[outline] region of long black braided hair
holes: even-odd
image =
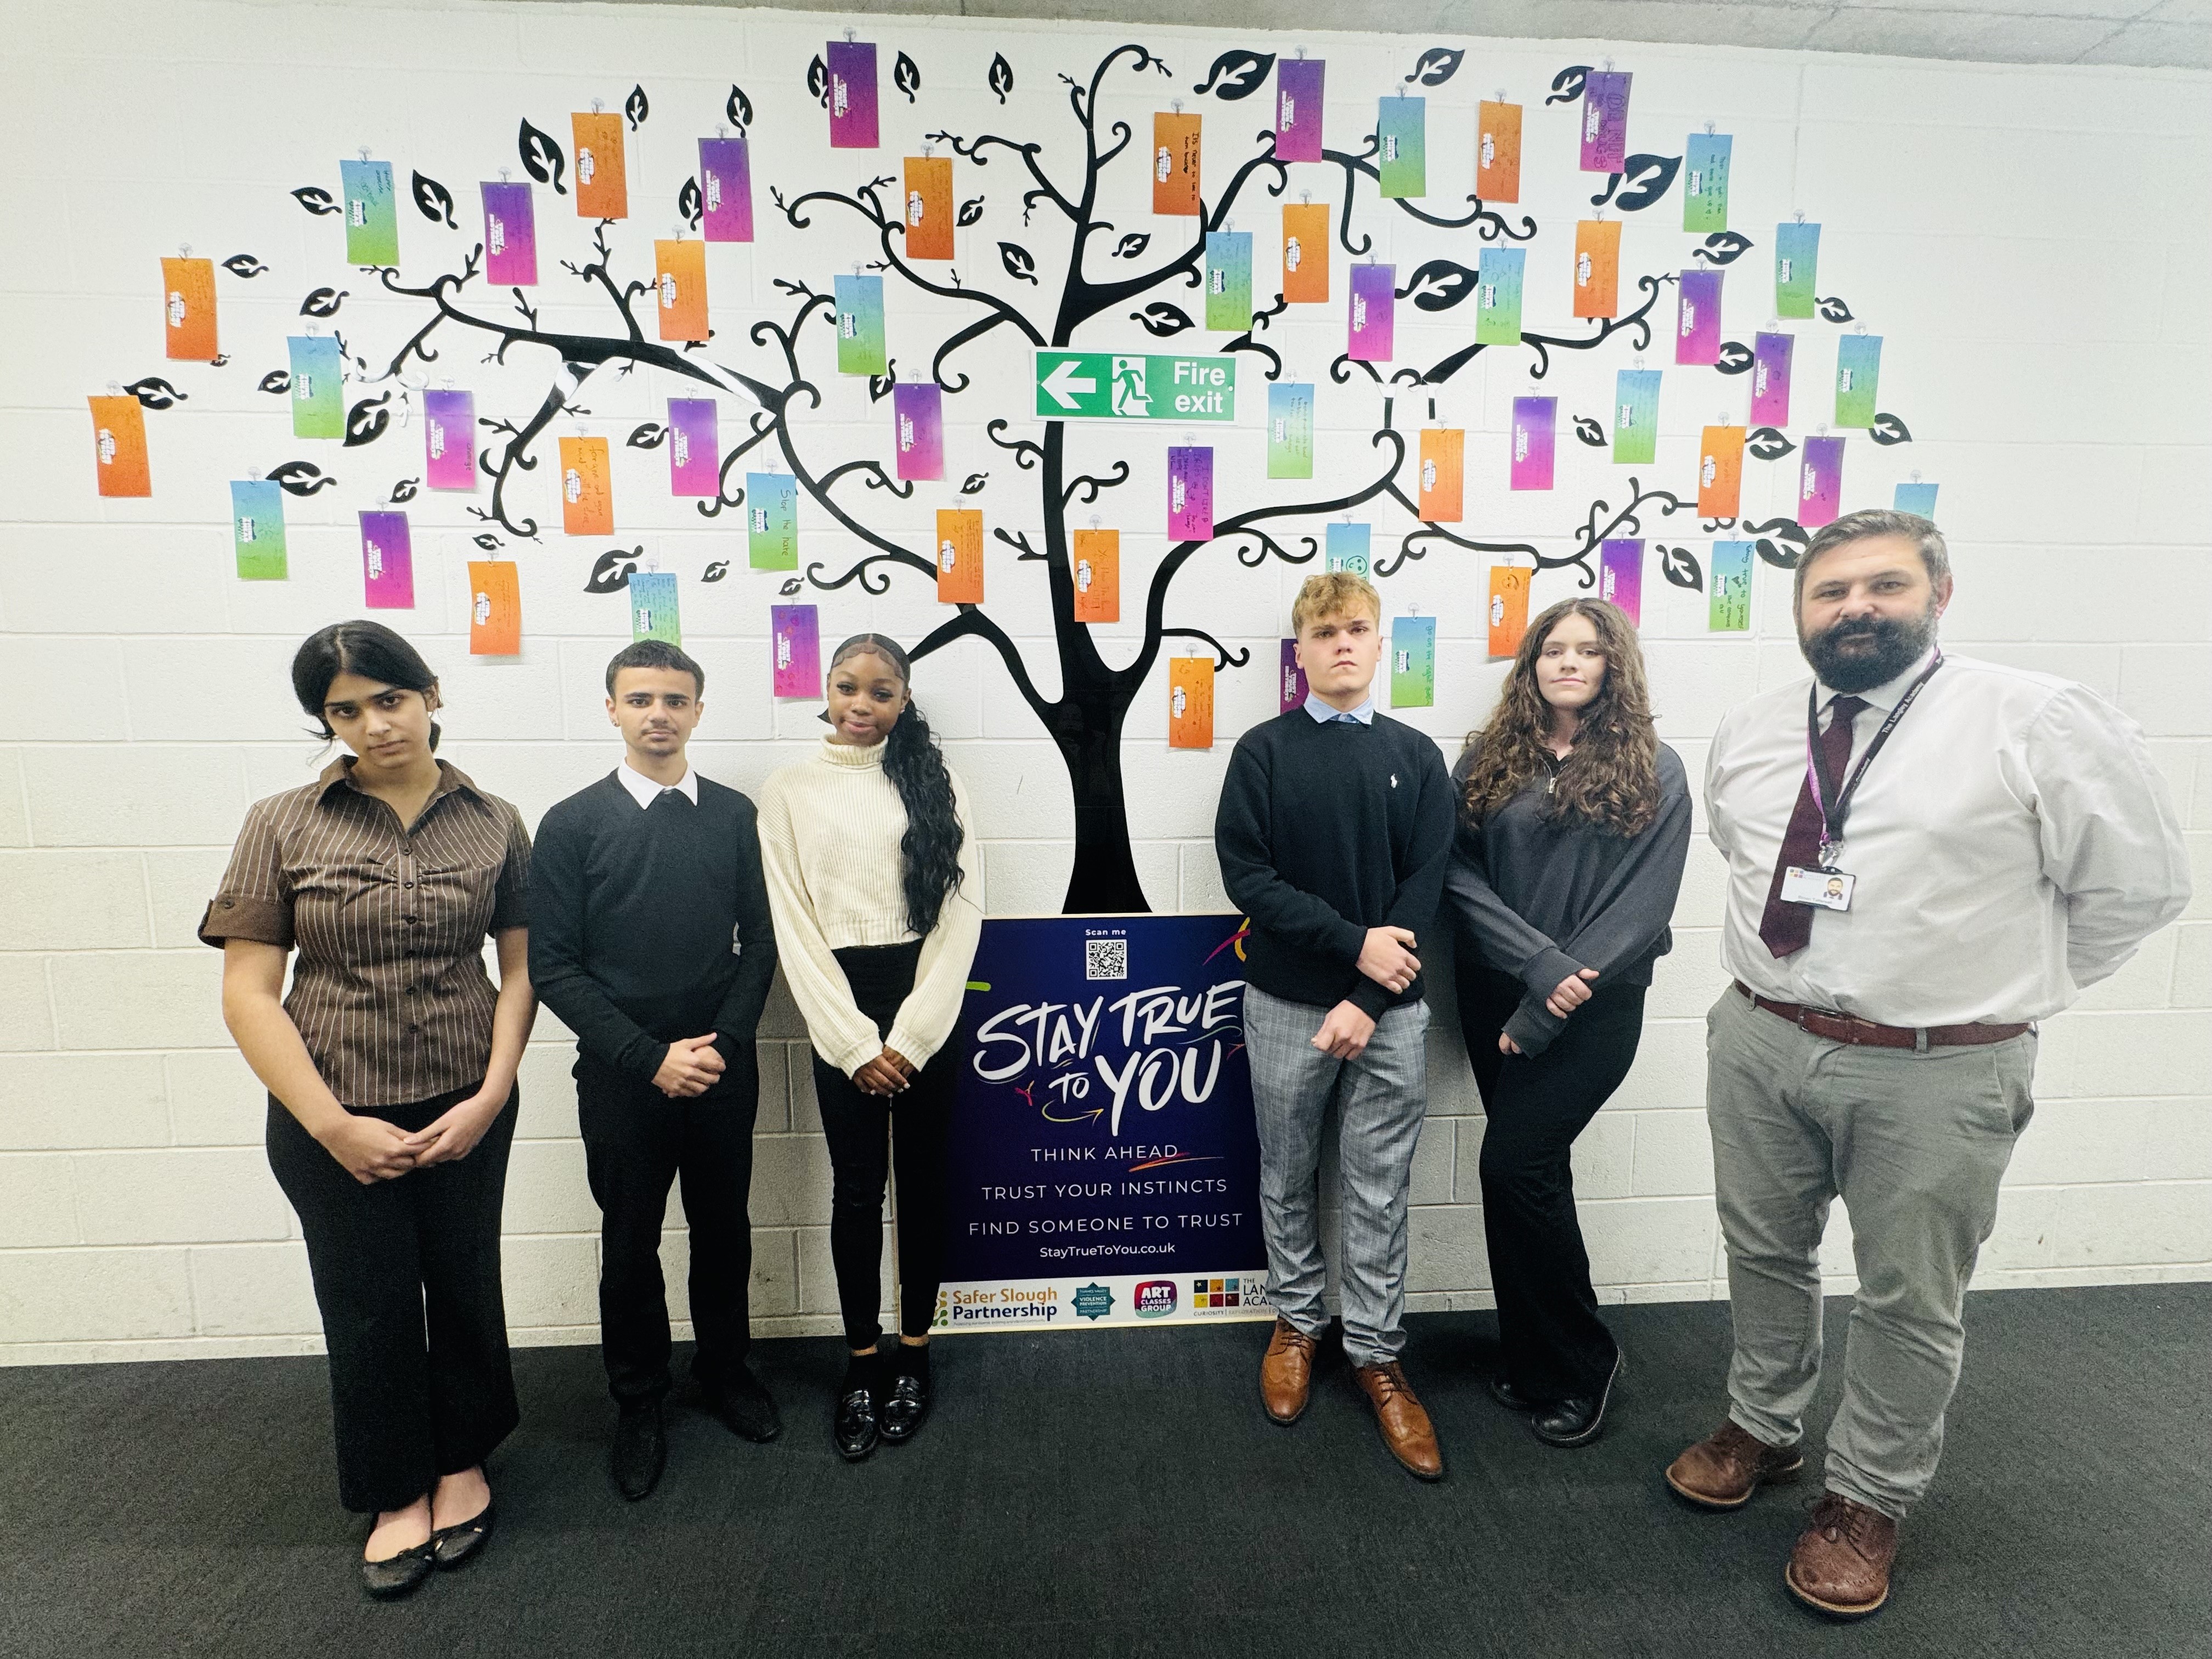
[[[933,731],[910,695],[911,663],[902,647],[879,634],[854,635],[836,647],[830,669],[858,654],[873,654],[890,665],[909,692],[908,702],[885,738],[883,768],[900,798],[908,822],[901,841],[902,880],[909,930],[925,938],[934,929],[943,906],[963,880],[958,858],[965,832],[957,815],[951,777]]]

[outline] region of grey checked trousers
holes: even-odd
[[[1320,1243],[1318,1175],[1322,1123],[1333,1098],[1340,1104],[1341,1303],[1346,1355],[1356,1366],[1387,1364],[1401,1350],[1407,1254],[1407,1205],[1411,1164],[1425,1115],[1425,1037],[1430,1014],[1422,1002],[1386,1011],[1364,1052],[1355,1060],[1341,1061],[1310,1045],[1329,1011],[1276,998],[1247,984],[1244,1016],[1261,1151],[1260,1198],[1270,1271],[1269,1301],[1279,1314],[1307,1335],[1319,1337],[1328,1324],[1323,1298],[1327,1272]]]

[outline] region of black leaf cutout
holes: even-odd
[[[360,447],[374,441],[384,433],[390,422],[390,410],[385,407],[392,394],[388,392],[374,399],[366,399],[356,404],[347,415],[343,447]]]
[[[1662,572],[1668,582],[1677,586],[1698,592],[1704,591],[1703,574],[1696,559],[1686,548],[1665,546],[1662,544],[1656,550],[1660,556]]]
[[[1038,280],[1035,275],[1035,261],[1027,251],[1017,244],[1001,240],[998,245],[1001,255],[1002,264],[1010,276],[1036,283]]]
[[[726,115],[732,125],[742,131],[750,126],[753,118],[753,111],[748,97],[738,85],[732,83],[730,94],[726,102]]]
[[[282,395],[289,392],[292,387],[289,371],[281,369],[270,371],[258,381],[257,389],[264,392]]]
[[[668,435],[665,428],[658,423],[648,422],[637,426],[626,439],[627,447],[647,450],[659,447]]]
[[[1158,337],[1167,337],[1192,328],[1195,325],[1192,319],[1178,307],[1168,301],[1158,301],[1143,308],[1141,312],[1130,313],[1131,319],[1139,321],[1149,333]]]
[[[817,53],[809,64],[806,76],[806,82],[810,94],[826,106],[828,94],[826,63],[821,54]]]
[[[921,76],[918,66],[908,53],[902,51],[897,56],[894,66],[892,78],[894,86],[908,98],[910,104],[916,101],[915,95],[921,85]]]
[[[123,387],[124,392],[134,397],[145,408],[157,410],[169,409],[174,403],[187,399],[187,395],[161,378],[148,376]]]
[[[594,563],[584,588],[587,593],[602,594],[612,592],[626,587],[630,575],[637,569],[637,561],[642,557],[643,550],[641,546],[632,550],[613,549],[601,555]]]
[[[966,496],[978,493],[986,486],[988,475],[986,471],[969,474],[961,485],[959,493]]]
[[[1718,266],[1729,264],[1754,245],[1751,239],[1734,231],[1721,231],[1709,234],[1701,247],[1692,251],[1692,257]]]
[[[221,262],[225,269],[240,278],[251,279],[267,271],[270,268],[251,253],[238,253]]]
[[[971,226],[981,220],[986,199],[980,196],[962,203],[957,213],[957,224],[961,227]]]
[[[342,209],[326,190],[313,185],[295,189],[290,193],[309,213],[319,216],[338,213]]]
[[[562,180],[566,164],[565,155],[557,142],[525,119],[520,123],[518,138],[519,155],[524,167],[536,181],[550,184],[557,194],[568,194]]]
[[[886,374],[882,375],[871,376],[869,381],[869,395],[872,402],[876,402],[890,394],[896,382],[895,374]]]
[[[388,504],[400,504],[413,499],[416,494],[420,480],[414,478],[407,478],[396,482],[388,498]]]
[[[1654,204],[1665,196],[1679,170],[1682,157],[1639,154],[1626,157],[1622,176],[1628,187],[1621,190],[1613,204],[1621,212],[1636,212]]]
[[[1826,320],[1838,324],[1853,320],[1854,314],[1843,299],[1838,295],[1819,299],[1818,305],[1819,314]]]
[[[1869,435],[1877,445],[1890,446],[1911,441],[1911,434],[1902,420],[1892,414],[1878,413],[1869,430]]]
[[[425,218],[458,230],[459,227],[453,216],[454,203],[452,195],[442,184],[416,170],[411,174],[411,187],[414,201]]]
[[[1577,416],[1575,420],[1575,434],[1583,443],[1594,447],[1606,447],[1608,441],[1603,428],[1595,420],[1584,416]]]
[[[1451,79],[1460,66],[1465,56],[1464,50],[1433,47],[1423,52],[1416,63],[1413,72],[1404,77],[1406,83],[1418,82],[1425,86],[1439,86]]]
[[[787,579],[779,586],[778,592],[780,597],[789,597],[800,592],[803,585],[800,579],[794,577]]]
[[[1134,258],[1142,253],[1149,243],[1149,234],[1132,233],[1121,236],[1114,251],[1115,258]]]
[[[988,83],[1003,106],[1014,84],[1014,75],[1011,65],[1002,53],[995,54],[988,70]]]
[[[208,361],[210,368],[220,368],[227,366],[231,360],[228,353],[221,353]]]
[[[1735,375],[1747,372],[1753,367],[1755,360],[1753,352],[1739,342],[1724,342],[1719,349],[1716,365],[1722,374]]]
[[[1447,259],[1438,258],[1425,263],[1413,271],[1406,287],[1396,290],[1397,298],[1411,297],[1417,308],[1434,312],[1453,308],[1475,290],[1477,271]]]
[[[1205,82],[1194,85],[1193,91],[1201,94],[1218,89],[1218,96],[1225,101],[1239,100],[1250,95],[1260,88],[1274,63],[1276,55],[1233,48],[1216,58]]]
[[[328,287],[321,287],[312,291],[301,302],[298,314],[321,319],[335,315],[349,291],[334,289]]]
[[[729,566],[726,561],[714,561],[707,565],[699,580],[703,583],[719,582],[726,575]]]
[[[1547,106],[1577,101],[1583,94],[1587,76],[1592,72],[1594,66],[1577,64],[1563,69],[1553,76],[1550,84],[1553,94],[1545,100]]]
[[[1755,429],[1748,435],[1746,445],[1747,451],[1755,458],[1763,461],[1773,461],[1793,452],[1796,447],[1778,428],[1763,426]]]
[[[1809,544],[1809,535],[1796,521],[1784,518],[1761,523],[1747,525],[1743,527],[1757,539],[1754,548],[1761,560],[1783,569],[1792,569],[1797,565]],[[1767,538],[1767,532],[1773,532],[1773,539]]]
[[[322,489],[337,484],[335,477],[322,474],[319,466],[303,460],[294,460],[281,465],[265,476],[268,481],[276,482],[287,493],[303,497],[312,495]]]
[[[635,84],[631,93],[625,100],[624,110],[631,131],[635,131],[646,121],[649,114],[649,101],[641,84]]]
[[[679,217],[696,228],[701,224],[703,213],[703,200],[697,179],[694,176],[687,178],[678,192],[678,210]]]
[[[471,538],[475,545],[488,552],[495,551],[504,544],[500,538],[489,532],[483,532]]]

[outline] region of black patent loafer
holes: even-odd
[[[1593,1443],[1601,1435],[1612,1392],[1625,1367],[1625,1355],[1617,1353],[1613,1365],[1596,1395],[1571,1396],[1536,1409],[1530,1419],[1531,1431],[1546,1444],[1565,1449]]]
[[[413,1594],[433,1573],[435,1538],[383,1560],[362,1560],[361,1570],[363,1589],[370,1597],[380,1600],[397,1600]]]
[[[434,1531],[431,1540],[436,1568],[443,1571],[459,1568],[473,1559],[483,1547],[495,1525],[495,1506],[489,1498],[485,1508],[473,1518]]]
[[[840,1455],[848,1462],[864,1461],[876,1449],[882,1434],[874,1398],[867,1388],[854,1388],[841,1397],[833,1424],[833,1440]]]
[[[641,1500],[653,1492],[665,1466],[666,1440],[661,1406],[656,1401],[647,1406],[623,1409],[617,1423],[611,1453],[611,1472],[615,1486],[625,1498],[633,1502]]]
[[[886,1443],[898,1444],[909,1439],[919,1431],[928,1413],[931,1403],[931,1389],[926,1378],[902,1373],[894,1377],[891,1390],[880,1408],[880,1436]]]

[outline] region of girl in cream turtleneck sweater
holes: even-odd
[[[877,635],[858,635],[836,648],[827,678],[829,734],[811,757],[772,774],[759,800],[759,831],[780,961],[810,1032],[817,1098],[833,1170],[832,1256],[851,1358],[832,1431],[841,1455],[858,1462],[883,1441],[902,1443],[921,1426],[931,1401],[927,1340],[939,1285],[945,1158],[957,1054],[946,1053],[981,933],[981,892],[968,801],[909,696],[910,663],[897,646]],[[892,1159],[897,1167],[900,1340],[890,1364],[878,1351],[882,1209]]]

